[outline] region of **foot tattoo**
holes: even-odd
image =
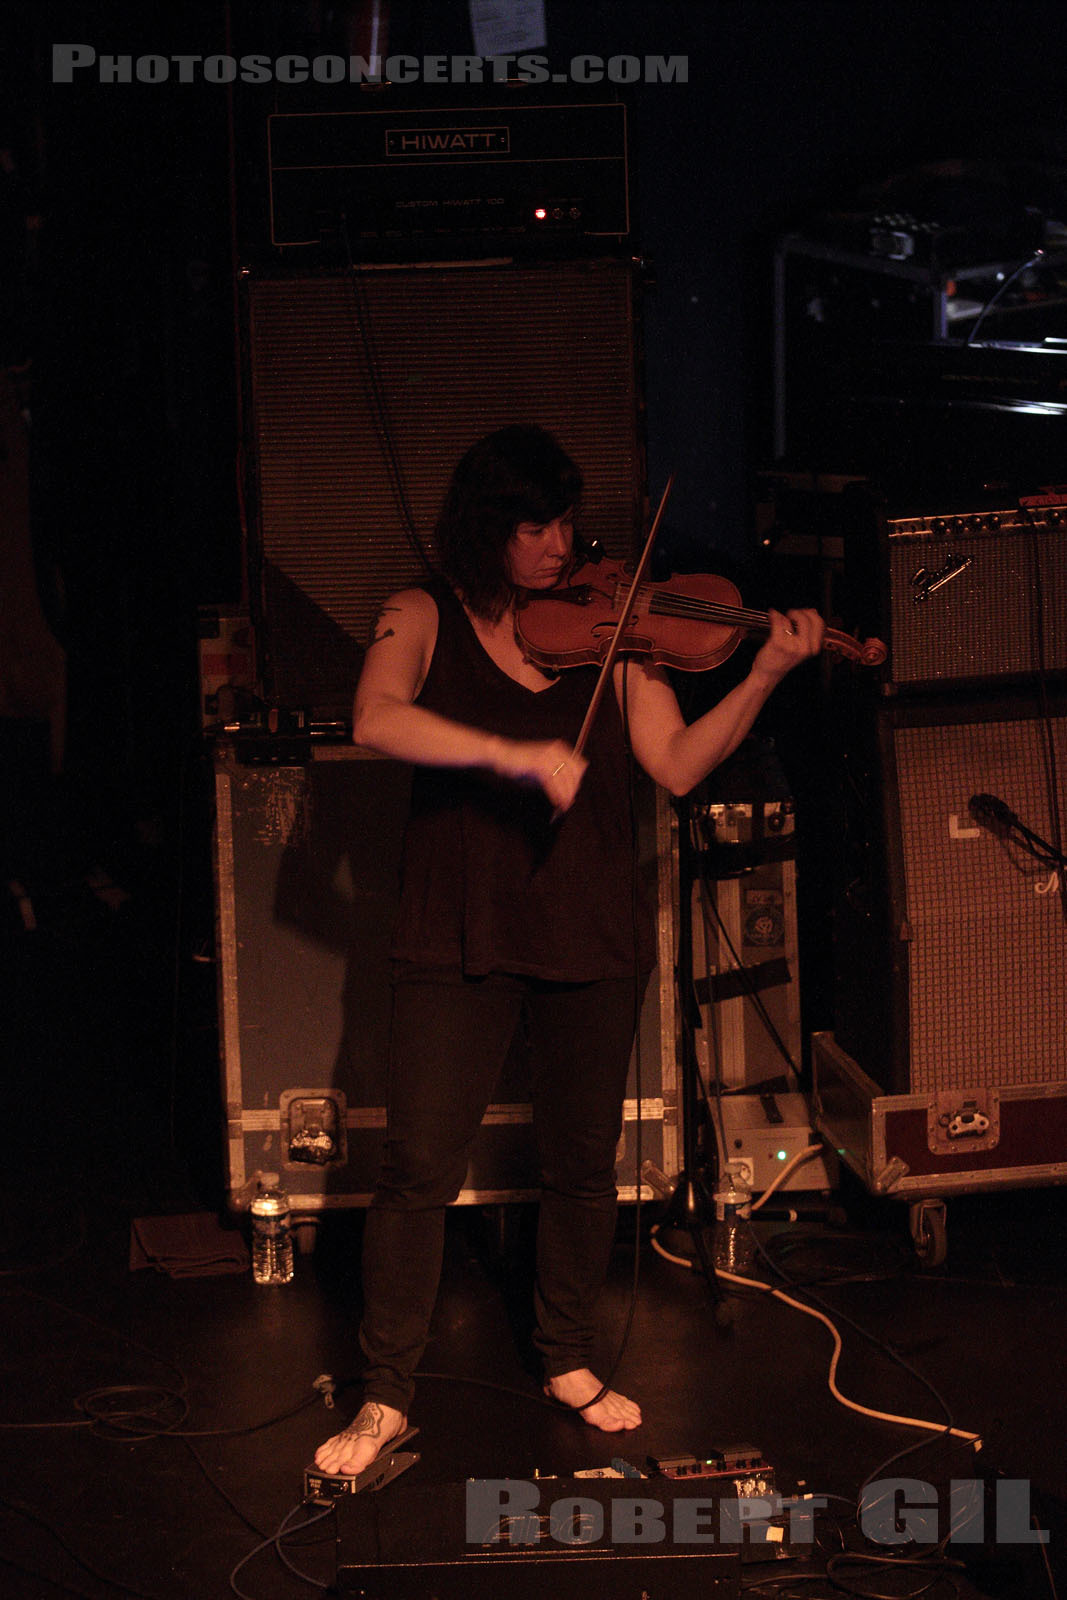
[[[369,1400],[364,1404],[351,1423],[341,1432],[330,1439],[315,1453],[315,1464],[321,1470],[332,1475],[356,1476],[374,1461],[384,1447],[406,1429],[407,1419],[398,1409]]]

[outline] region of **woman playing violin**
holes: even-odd
[[[354,741],[416,767],[403,861],[401,904],[393,945],[394,997],[387,1135],[382,1173],[366,1221],[363,1252],[365,1400],[354,1422],[317,1451],[317,1466],[330,1473],[357,1474],[406,1428],[415,1371],[427,1338],[441,1267],[446,1208],[463,1185],[469,1152],[521,1018],[531,1043],[533,1127],[543,1182],[536,1251],[535,1340],[543,1361],[546,1393],[606,1432],[639,1427],[639,1405],[602,1384],[591,1368],[595,1306],[608,1266],[615,1231],[615,1156],[635,1021],[654,960],[651,918],[635,883],[629,796],[629,749],[656,782],[683,796],[739,745],[777,682],[821,647],[822,621],[815,612],[770,613],[770,631],[744,680],[696,722],[687,727],[665,672],[636,659],[618,664],[581,756],[573,749],[597,676],[589,665],[554,675],[528,661],[515,633],[519,596],[556,587],[571,568],[582,475],[555,440],[539,428],[512,425],[475,443],[457,466],[435,531],[442,575],[385,601],[354,697]]]

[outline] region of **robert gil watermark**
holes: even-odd
[[[303,55],[229,54],[99,54],[92,44],[55,42],[52,47],[52,82],[58,85],[91,80],[103,84],[168,83],[323,85],[374,83],[445,85],[498,84],[513,80],[534,84],[623,85],[688,82],[688,56],[582,55],[571,58],[564,69],[554,69],[547,56],[531,53],[486,57],[474,55],[435,55],[343,56],[339,54]]]
[[[787,1535],[790,1546],[814,1543],[815,1512],[826,1509],[828,1501],[819,1496],[734,1498],[722,1495],[702,1497],[686,1490],[665,1501],[657,1498],[652,1485],[642,1494],[613,1493],[604,1500],[569,1492],[542,1506],[543,1482],[508,1479],[471,1480],[466,1483],[466,1542],[485,1547],[515,1547],[550,1543],[565,1545],[636,1545],[668,1543],[681,1546],[777,1542]],[[946,1537],[949,1545],[972,1545],[986,1542],[986,1486],[981,1479],[951,1479],[946,1505],[940,1503],[937,1488],[921,1480],[891,1478],[868,1484],[860,1505],[860,1528],[867,1539],[880,1545],[935,1544]],[[996,1481],[992,1534],[997,1545],[1047,1544],[1048,1531],[1030,1526],[1030,1482],[1021,1479]]]

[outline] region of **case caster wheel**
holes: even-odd
[[[923,1267],[933,1268],[944,1264],[947,1252],[946,1203],[938,1198],[926,1198],[912,1204],[909,1208],[909,1225],[917,1257]]]

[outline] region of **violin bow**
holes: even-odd
[[[592,696],[572,751],[573,756],[582,754],[611,672],[617,658],[631,606],[648,567],[653,546],[665,508],[673,486],[674,478],[673,472],[668,479],[617,623],[602,664]]]

